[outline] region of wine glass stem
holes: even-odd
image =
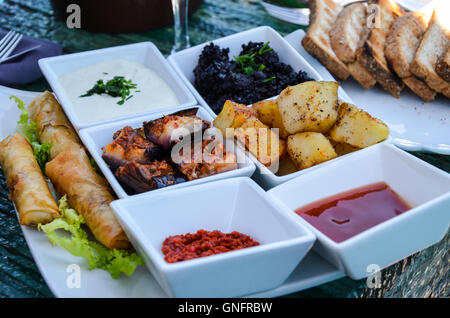
[[[174,17],[174,45],[172,49],[172,53],[190,47],[189,41],[188,28],[188,4],[189,0],[172,0],[172,5]]]

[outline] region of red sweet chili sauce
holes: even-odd
[[[213,231],[199,230],[193,234],[189,233],[182,235],[169,236],[163,241],[162,251],[165,256],[165,260],[169,263],[173,263],[206,256],[217,254],[239,249],[260,245],[257,241],[255,241],[249,236],[236,231],[225,234],[217,230]]]
[[[296,210],[295,212],[324,234],[336,242],[341,242],[374,226],[398,215],[410,209],[410,208],[385,182],[378,182],[335,195],[309,204]]]

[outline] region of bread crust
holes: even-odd
[[[347,68],[348,68],[353,78],[359,82],[362,87],[366,89],[370,89],[372,87],[376,84],[376,80],[375,79],[366,68],[361,65],[358,61],[353,61],[355,62],[349,63],[347,64]]]
[[[385,56],[392,67],[400,78],[413,76],[410,70],[410,65],[419,46],[426,29],[428,23],[425,19],[424,15],[419,12],[409,12],[399,17],[394,22],[386,39],[385,52]]]
[[[345,65],[336,55],[331,46],[329,32],[332,27],[335,20],[342,7],[332,0],[309,0],[310,16],[310,25],[307,32],[302,41],[302,44],[306,51],[315,57],[336,77],[341,80],[345,80],[349,75],[349,71]]]
[[[413,74],[422,79],[433,89],[443,94],[450,99],[450,84],[438,75],[435,70],[436,65],[439,57],[447,51],[450,40],[450,30],[446,29],[440,22],[436,10],[432,16],[431,20],[428,27],[418,48],[413,61],[410,66],[410,70]]]
[[[362,3],[354,3],[341,10],[337,17],[333,27],[330,33],[330,37],[331,45],[335,53],[340,60],[345,63],[354,62],[356,58],[356,50],[361,47],[366,40],[369,34],[369,30],[366,24],[366,15],[367,17],[366,6]]]
[[[379,10],[380,28],[371,28],[369,37],[362,47],[357,53],[357,59],[368,71],[384,89],[395,97],[399,99],[400,93],[404,86],[402,81],[391,71],[384,54],[384,49],[387,36],[394,20],[403,14],[403,12],[399,6],[392,0],[378,0],[377,3]]]
[[[372,76],[356,59],[357,50],[364,44],[369,34],[369,30],[366,23],[367,13],[367,8],[365,4],[361,3],[354,3],[344,8],[338,15],[333,27],[330,32],[331,46],[339,59],[346,64],[348,70],[354,79],[358,81],[365,89],[369,89],[377,83]]]
[[[432,89],[423,81],[413,75],[410,70],[410,66],[413,60],[427,27],[428,22],[424,14],[420,12],[408,12],[395,20],[387,37],[385,48],[385,55],[392,68],[410,90],[427,102],[433,101],[437,93]]]
[[[447,48],[447,51],[440,56],[437,63],[436,64],[435,70],[439,76],[443,79],[448,82],[450,82],[450,48]]]
[[[402,80],[407,87],[426,102],[429,102],[435,99],[436,93],[436,92],[429,87],[425,82],[419,79],[414,76],[408,76],[410,77],[406,77],[402,78]]]

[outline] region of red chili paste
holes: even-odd
[[[259,245],[258,241],[255,241],[249,236],[236,231],[225,234],[217,230],[213,231],[199,230],[195,234],[188,233],[184,235],[176,235],[167,237],[163,242],[162,251],[165,256],[165,260],[169,263],[173,263],[206,256],[222,253],[245,248]]]

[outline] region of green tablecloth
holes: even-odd
[[[367,288],[365,280],[357,281],[345,278],[304,291],[286,296],[288,297],[449,297],[449,257],[450,235],[448,234],[441,242],[398,263],[382,271],[382,287],[377,289]],[[55,21],[49,0],[0,0],[0,27],[15,30],[27,35],[49,39],[62,45],[65,53],[76,52],[149,40],[155,43],[162,52],[167,55],[171,49],[173,36],[173,27],[169,26],[161,29],[137,34],[123,34],[115,35],[94,33],[78,30],[70,30],[61,22]],[[7,189],[3,176],[0,172],[0,297],[52,297],[32,258],[19,226],[11,203],[8,199]],[[256,1],[247,0],[205,0],[201,8],[190,19],[190,36],[193,45],[262,25],[268,25],[285,35],[300,27],[270,17]],[[418,157],[450,173],[450,157],[421,153],[413,153]],[[49,87],[43,79],[17,89],[41,91]]]

